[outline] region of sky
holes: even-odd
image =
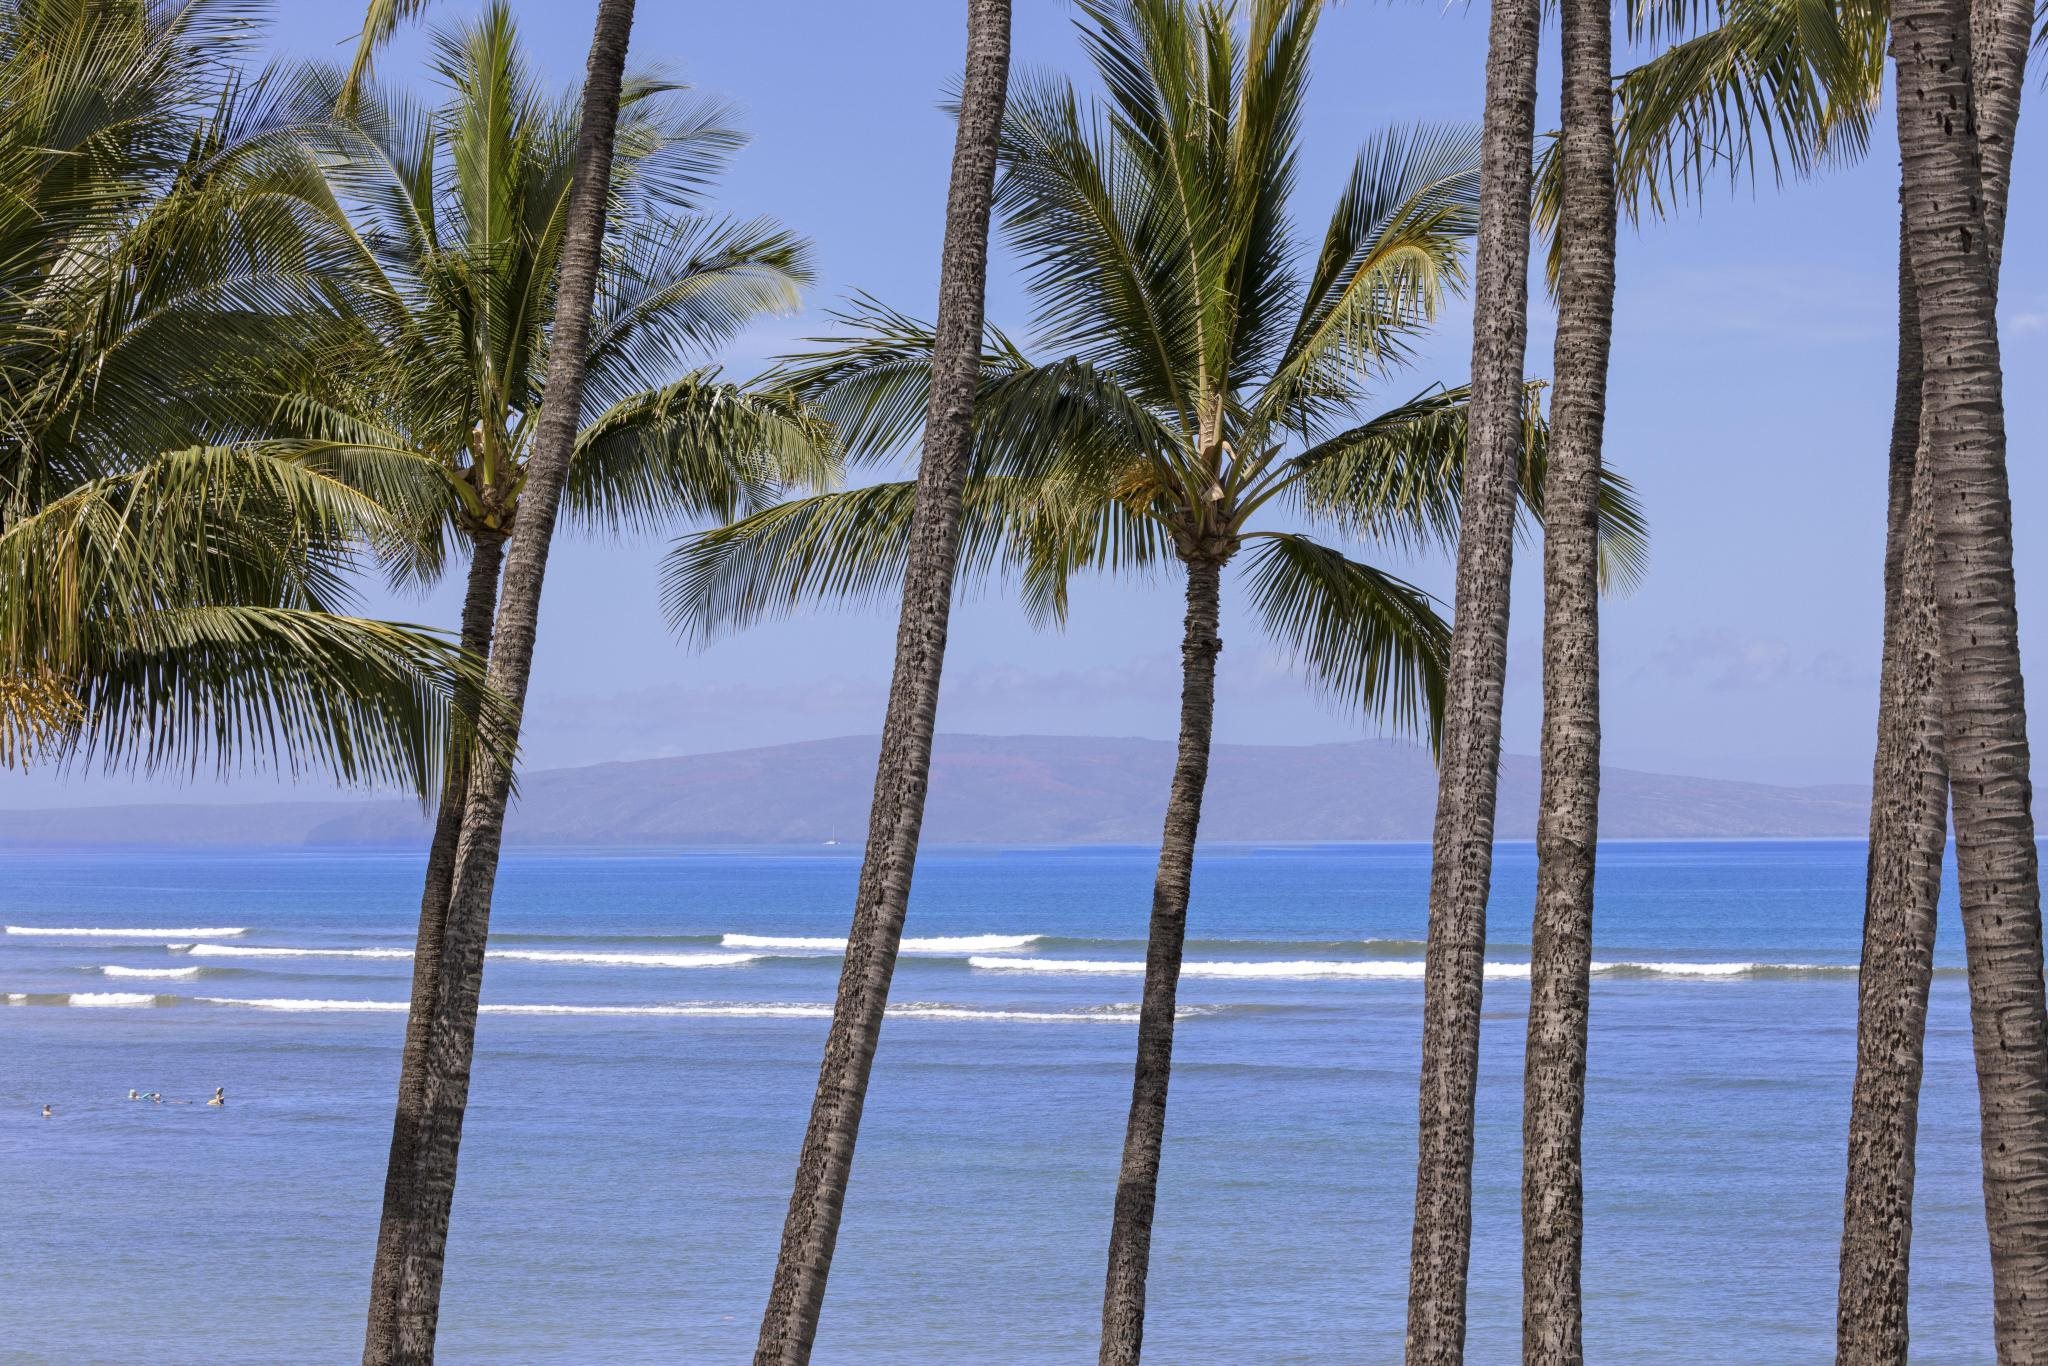
[[[1668,220],[1622,227],[1606,458],[1635,484],[1651,520],[1651,563],[1643,585],[1603,610],[1604,756],[1610,766],[1779,783],[1867,782],[1874,731],[1886,464],[1895,353],[1897,166],[1888,105],[1866,159],[1809,183],[1728,185]],[[735,101],[752,139],[712,201],[726,212],[771,215],[815,240],[821,275],[802,315],[762,323],[719,359],[741,377],[820,328],[823,313],[856,289],[926,318],[933,312],[952,124],[939,107],[963,59],[965,6],[957,0],[757,0],[757,4],[641,4],[630,58]],[[547,767],[725,749],[879,730],[893,648],[895,605],[807,614],[692,650],[671,637],[658,610],[657,568],[670,536],[618,541],[562,540],[552,554],[528,715],[527,763]],[[955,609],[939,721],[942,731],[1173,736],[1176,724],[1180,592],[1171,582],[1080,582],[1066,629],[1042,633],[994,592]],[[1304,226],[1324,222],[1364,135],[1390,124],[1477,122],[1483,85],[1485,8],[1355,0],[1327,9],[1317,39],[1296,208]],[[2048,264],[2042,253],[2048,151],[2021,127],[2001,305],[2024,658],[2048,651],[2036,602],[2048,569],[2035,528],[2048,518],[2043,432],[2048,418]],[[1218,742],[1307,744],[1381,734],[1371,720],[1319,701],[1268,642],[1227,579],[1216,733]],[[266,777],[168,784],[44,772],[0,777],[0,806],[334,795],[318,785],[283,792]],[[1533,754],[1540,724],[1540,546],[1518,547],[1504,748]],[[581,77],[594,0],[513,0],[535,66],[564,85]],[[1015,0],[1015,66],[1087,77],[1072,6],[1062,0]],[[1470,309],[1456,305],[1381,395],[1389,404],[1469,374]],[[339,61],[351,50],[355,5],[284,7],[270,37],[282,55]],[[998,244],[989,282],[989,319],[1028,336],[1032,310],[1014,259]],[[366,588],[367,611],[418,623],[453,625],[460,583],[419,598]],[[1449,601],[1450,562],[1370,554]],[[381,74],[423,84],[423,28],[394,44]],[[1553,322],[1539,287],[1527,362],[1531,378],[1549,375]],[[1556,126],[1555,14],[1546,33],[1539,128]],[[470,0],[439,0],[429,23],[460,22],[477,12]]]

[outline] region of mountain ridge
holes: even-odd
[[[879,740],[869,735],[673,757],[619,761],[527,773],[506,827],[512,847],[858,845],[864,832]],[[1157,841],[1174,754],[1172,742],[1114,737],[946,734],[937,737],[924,837],[929,844],[1047,845],[1139,844]],[[1214,843],[1402,842],[1429,839],[1437,777],[1426,750],[1390,740],[1294,745],[1215,745],[1202,834]],[[15,811],[0,819],[0,845],[363,848],[424,846],[430,823],[416,802],[383,799],[245,804],[150,804]],[[1608,839],[1805,838],[1862,837],[1868,826],[1868,790],[1851,785],[1794,787],[1609,768],[1603,774],[1602,836]],[[1534,837],[1538,767],[1531,756],[1504,755],[1496,836],[1506,841]]]

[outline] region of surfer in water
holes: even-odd
[[[41,1107],[41,1117],[47,1119],[53,1117],[53,1110],[51,1105],[46,1103]]]
[[[127,1099],[131,1101],[137,1101],[143,1099],[139,1092],[132,1087],[128,1093]]]
[[[213,1107],[225,1107],[224,1087],[217,1087],[213,1095],[206,1104]]]

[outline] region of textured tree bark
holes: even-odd
[[[395,1118],[388,1160],[383,1212],[373,1269],[366,1341],[366,1359],[388,1360],[397,1350],[399,1279],[408,1221],[421,1202],[412,1176],[424,1106],[427,1049],[439,987],[445,925],[470,772],[466,754],[451,757],[440,801],[424,881]],[[489,658],[504,545],[500,538],[472,540],[472,559],[461,617],[461,648],[483,661]]]
[[[810,1358],[826,1287],[868,1084],[902,934],[928,785],[932,739],[960,540],[960,510],[973,436],[973,412],[982,344],[989,229],[999,133],[1006,96],[1010,48],[1010,0],[969,0],[965,73],[947,207],[930,397],[912,523],[893,675],[857,900],[813,1106],[800,1152],[778,1260],[757,1346],[756,1363],[799,1366]]]
[[[1219,633],[1221,560],[1199,559],[1188,562],[1183,645],[1183,682],[1178,751],[1165,818],[1150,919],[1134,1081],[1114,1209],[1103,1304],[1100,1361],[1103,1366],[1136,1366],[1141,1357],[1150,1241],[1163,1145],[1176,1009],[1195,846],[1210,757],[1217,659],[1222,645]]]
[[[1522,454],[1531,176],[1540,5],[1534,0],[1495,0],[1490,23],[1481,166],[1481,209],[1475,273],[1475,320],[1468,456],[1463,470],[1462,511],[1431,882],[1420,1089],[1417,1178],[1406,1345],[1410,1364],[1462,1361],[1471,1223],[1473,1133],[1487,896],[1490,881],[1518,466]]]
[[[602,247],[622,72],[633,20],[634,0],[600,0],[585,80],[544,399],[505,566],[488,683],[503,700],[511,734],[516,738],[529,683],[547,557],[581,412],[590,317]],[[449,898],[440,975],[429,1036],[413,1180],[416,1200],[396,1233],[401,1245],[395,1345],[372,1340],[366,1347],[365,1362],[427,1363],[432,1361],[447,1237],[470,1074],[491,901],[512,775],[509,766],[484,753],[473,765]]]
[[[1938,626],[1932,593],[1931,463],[1919,457],[1922,362],[1915,289],[1901,220],[1899,355],[1890,459],[1883,650],[1859,993],[1857,1066],[1851,1108],[1838,1305],[1838,1359],[1846,1363],[1903,1363],[1908,1355],[1907,1315],[1917,1108],[1939,891],[1947,828],[1946,752],[1941,733]]]
[[[2031,809],[2030,760],[2018,642],[1994,269],[1973,108],[1970,17],[1962,0],[1902,0],[1894,9],[1892,38],[1905,209],[1925,359],[1922,411],[1923,449],[1932,466],[1935,594],[1940,627],[1944,712],[1980,1096],[1984,1186],[1993,1275],[1994,1332],[1999,1359],[2007,1363],[2048,1361],[2048,998],[2044,998],[2038,866]]]
[[[1555,350],[1550,458],[1545,485],[1543,722],[1529,1018],[1525,1062],[1523,1181],[1523,1355],[1525,1362],[1569,1366],[1582,1362],[1581,1256],[1583,1228],[1582,1131],[1584,1117],[1600,773],[1599,578],[1598,501],[1615,287],[1616,211],[1611,81],[1612,35],[1608,0],[1564,0],[1559,319]]]
[[[1858,1066],[1852,1100],[1838,1315],[1838,1360],[1893,1364],[1907,1360],[1909,1280],[1917,1109],[1949,792],[1941,703],[1939,628],[1933,593],[1932,467],[1920,447],[1923,362],[1907,225],[1902,217],[1900,248],[1900,352],[1891,459],[1885,578],[1885,625],[1859,1005]],[[1972,86],[1980,144],[1986,247],[1995,289],[2029,23],[2027,0],[1973,0],[1971,11]]]

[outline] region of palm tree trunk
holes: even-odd
[[[1540,6],[1535,0],[1495,0],[1490,26],[1483,132],[1469,448],[1463,472],[1462,511],[1432,868],[1423,1026],[1417,1175],[1406,1349],[1411,1364],[1462,1361],[1471,1222],[1471,1188],[1486,906],[1490,880],[1518,468],[1523,442],[1531,169]]]
[[[1151,912],[1133,1088],[1114,1210],[1103,1304],[1100,1355],[1101,1366],[1137,1366],[1141,1356],[1150,1242],[1164,1134],[1176,1009],[1195,846],[1210,757],[1217,659],[1220,652],[1219,619],[1221,559],[1188,560],[1183,645],[1183,682],[1178,751],[1165,818]]]
[[[1616,214],[1611,76],[1612,38],[1608,0],[1563,0],[1561,272],[1550,459],[1545,482],[1543,724],[1530,999],[1525,1068],[1523,1183],[1523,1354],[1525,1362],[1574,1366],[1583,1361],[1581,1326],[1582,1161],[1600,771],[1599,582],[1598,503],[1615,286]]]
[[[622,73],[633,20],[634,0],[600,0],[586,75],[543,405],[506,561],[488,682],[504,701],[509,731],[516,740],[529,681],[548,551],[579,423],[590,317],[601,254]],[[414,1202],[394,1234],[401,1246],[395,1338],[373,1338],[366,1344],[365,1362],[427,1363],[432,1361],[446,1243],[470,1073],[491,901],[512,775],[510,765],[485,752],[473,766],[451,884],[438,985],[428,1045],[413,1177]]]
[[[1925,357],[1921,430],[1933,481],[1934,583],[1941,637],[1944,714],[1980,1093],[1984,1190],[1991,1249],[1995,1341],[2002,1363],[2048,1361],[2048,997],[2044,997],[2038,867],[2031,807],[2030,758],[2018,644],[1995,283],[1973,106],[1970,20],[1963,0],[1903,0],[1894,10],[1893,37],[1904,202]]]
[[[968,0],[965,72],[949,188],[930,394],[899,622],[895,660],[862,871],[834,1010],[756,1352],[756,1363],[800,1366],[810,1358],[832,1259],[865,1098],[903,929],[929,778],[931,747],[960,539],[960,511],[973,441],[973,410],[979,377],[993,186],[1010,57],[1010,0]]]
[[[1923,363],[1916,294],[1901,220],[1899,357],[1890,461],[1883,654],[1859,991],[1857,1067],[1851,1108],[1838,1305],[1838,1360],[1857,1363],[1904,1363],[1908,1345],[1907,1307],[1918,1096],[1947,816],[1948,788],[1939,700],[1938,630],[1932,593],[1931,465],[1920,453]]]
[[[1942,717],[1939,630],[1933,591],[1932,466],[1920,442],[1924,361],[1907,223],[1902,216],[1900,247],[1900,344],[1892,446],[1885,574],[1885,624],[1859,1004],[1858,1066],[1852,1099],[1838,1314],[1838,1359],[1845,1361],[1902,1363],[1907,1359],[1909,1275],[1917,1106],[1950,791]],[[2028,0],[1971,0],[1972,93],[1979,136],[1987,257],[1996,287],[2029,22]]]
[[[396,1111],[388,1160],[383,1212],[373,1271],[366,1343],[396,1344],[400,1275],[408,1218],[421,1204],[413,1169],[426,1090],[426,1056],[439,984],[445,926],[470,773],[467,753],[458,752],[450,758],[429,852],[421,903]],[[489,658],[504,543],[499,537],[472,540],[472,557],[461,621],[461,648],[482,661]]]

